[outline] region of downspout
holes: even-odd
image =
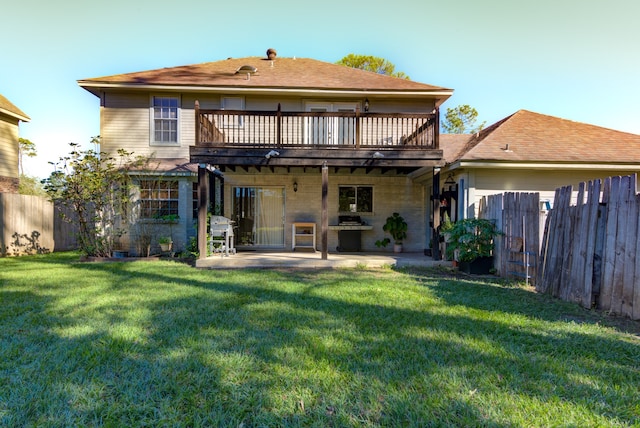
[[[459,219],[463,219],[467,218],[466,211],[467,211],[466,204],[467,197],[466,199],[465,179],[460,177],[458,185],[458,189],[457,218]]]

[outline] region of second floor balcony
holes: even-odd
[[[293,112],[277,110],[271,111],[209,110],[201,109],[196,104],[196,147],[223,147],[231,149],[249,148],[297,149],[398,150],[413,150],[430,151],[439,149],[438,138],[438,113],[362,113],[358,111],[334,112]]]

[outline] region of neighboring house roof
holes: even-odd
[[[168,175],[192,175],[198,172],[198,165],[190,162],[190,160],[186,158],[151,158],[145,165],[138,168],[134,168],[131,170],[142,174],[151,173],[160,173]]]
[[[238,90],[248,92],[261,92],[265,91],[280,92],[337,92],[365,94],[396,94],[421,96],[430,95],[438,99],[440,103],[452,95],[453,90],[349,67],[306,58],[277,58],[272,60],[265,57],[249,57],[245,58],[231,58],[219,61],[101,77],[79,80],[79,85],[97,95],[102,90],[109,88],[163,88],[169,90],[182,90],[186,88],[204,91],[219,90]],[[244,66],[255,67],[257,71],[248,73],[239,69]]]
[[[0,112],[15,118],[22,121],[26,122],[30,121],[30,117],[28,116],[21,110],[12,103],[5,97],[0,93]]]
[[[520,163],[624,164],[640,163],[640,135],[618,131],[523,110],[518,111],[475,134],[453,137],[446,134],[441,136],[441,147],[444,152],[445,159],[448,164],[481,162]]]
[[[439,134],[439,141],[440,147],[443,151],[443,158],[445,162],[449,163],[457,158],[456,157],[465,146],[471,137],[471,134]]]

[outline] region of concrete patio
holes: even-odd
[[[331,268],[360,266],[365,267],[376,267],[391,266],[395,267],[410,266],[428,267],[439,266],[451,267],[451,262],[442,260],[436,261],[431,258],[420,253],[329,253],[326,260],[321,259],[322,252],[302,251],[287,252],[253,251],[241,251],[236,254],[224,255],[216,254],[205,259],[196,260],[196,268],[213,269],[254,268]]]

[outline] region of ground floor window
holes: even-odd
[[[339,186],[339,211],[344,213],[348,212],[353,213],[373,213],[373,186]]]
[[[139,183],[140,197],[139,201],[140,205],[140,218],[147,219],[159,219],[168,216],[178,216],[179,210],[179,182],[176,180],[141,180]]]
[[[197,220],[198,216],[199,207],[198,188],[198,184],[199,183],[196,182],[192,183],[192,218]]]

